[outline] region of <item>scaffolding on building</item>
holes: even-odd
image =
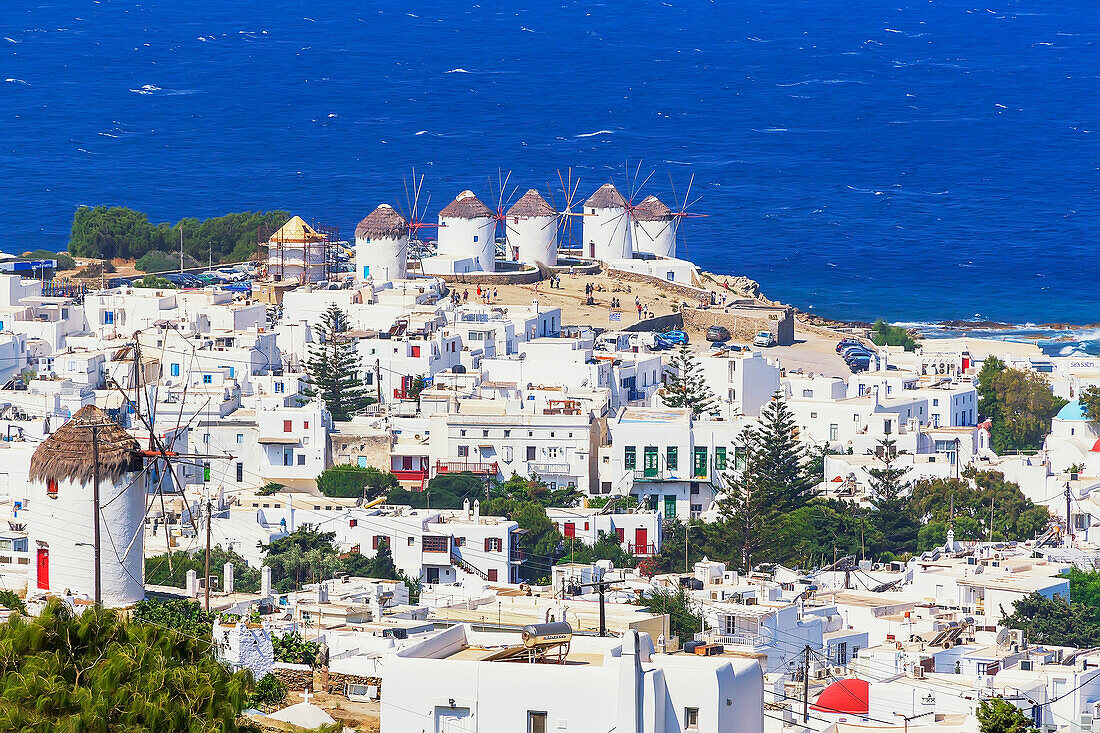
[[[296,216],[273,233],[268,225],[261,225],[257,230],[257,247],[267,248],[267,278],[276,281],[293,280],[301,284],[328,281],[336,269],[336,253],[340,243],[338,226],[315,222],[311,225]]]

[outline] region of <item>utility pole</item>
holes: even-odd
[[[1067,480],[1065,487],[1066,515],[1066,529],[1064,545],[1068,546],[1072,536],[1071,507],[1071,493],[1070,484]]]
[[[809,665],[811,650],[810,646],[806,645],[804,649],[803,670],[803,720],[804,724],[808,724],[808,693]]]
[[[184,262],[183,239],[183,226],[181,221],[180,228],[180,272],[182,275],[184,268]]]
[[[380,359],[376,359],[375,372],[377,399],[380,406],[382,403],[382,391],[381,378]]]
[[[99,425],[94,423],[91,427],[92,435],[93,470],[93,531],[94,553],[94,601],[97,606],[102,604],[101,589],[101,558],[100,515],[100,476],[99,453]]]
[[[210,607],[210,563],[211,541],[212,505],[208,495],[207,497],[206,547],[205,551],[204,592],[204,599],[205,611],[209,613]]]

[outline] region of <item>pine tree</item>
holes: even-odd
[[[335,305],[331,305],[325,312],[320,323],[314,326],[319,342],[309,348],[309,358],[304,363],[307,385],[303,391],[306,397],[321,397],[334,421],[346,421],[375,401],[369,394],[359,375],[361,366],[355,344],[344,335],[348,329],[346,314]]]
[[[913,511],[908,497],[912,484],[904,478],[909,472],[909,467],[899,467],[896,462],[896,441],[888,439],[879,441],[880,451],[874,451],[881,465],[867,470],[869,477],[869,486],[873,495],[870,501],[873,508],[872,521],[882,539],[881,546],[872,546],[871,551],[876,557],[888,552],[897,556],[916,551],[919,531],[921,523]]]
[[[666,383],[661,396],[662,403],[667,407],[690,408],[695,418],[701,414],[716,412],[718,402],[713,392],[707,384],[699,363],[685,344],[681,346],[678,352],[671,357],[666,374]]]
[[[741,542],[744,567],[751,567],[752,557],[757,551],[766,547],[771,535],[769,528],[772,519],[805,505],[810,490],[815,483],[815,477],[811,476],[805,458],[805,448],[795,437],[797,426],[781,395],[777,393],[762,411],[759,424],[745,429],[738,437],[734,446],[734,468],[724,476],[728,487],[726,495],[719,503],[719,510]]]

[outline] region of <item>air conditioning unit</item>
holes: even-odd
[[[827,668],[821,668],[814,671],[814,679],[819,680],[823,680],[828,678],[830,670]]]
[[[1034,667],[1031,659],[1020,660],[1019,667],[1021,671],[1032,671]]]
[[[912,673],[913,678],[918,679],[924,679],[925,675],[925,670],[921,665],[917,664],[912,669]]]

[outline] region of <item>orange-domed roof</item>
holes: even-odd
[[[1090,450],[1090,452],[1093,452],[1100,453],[1100,439],[1099,437]]]
[[[816,711],[837,714],[866,715],[869,709],[869,683],[864,680],[848,678],[836,681],[824,689],[810,708]]]

